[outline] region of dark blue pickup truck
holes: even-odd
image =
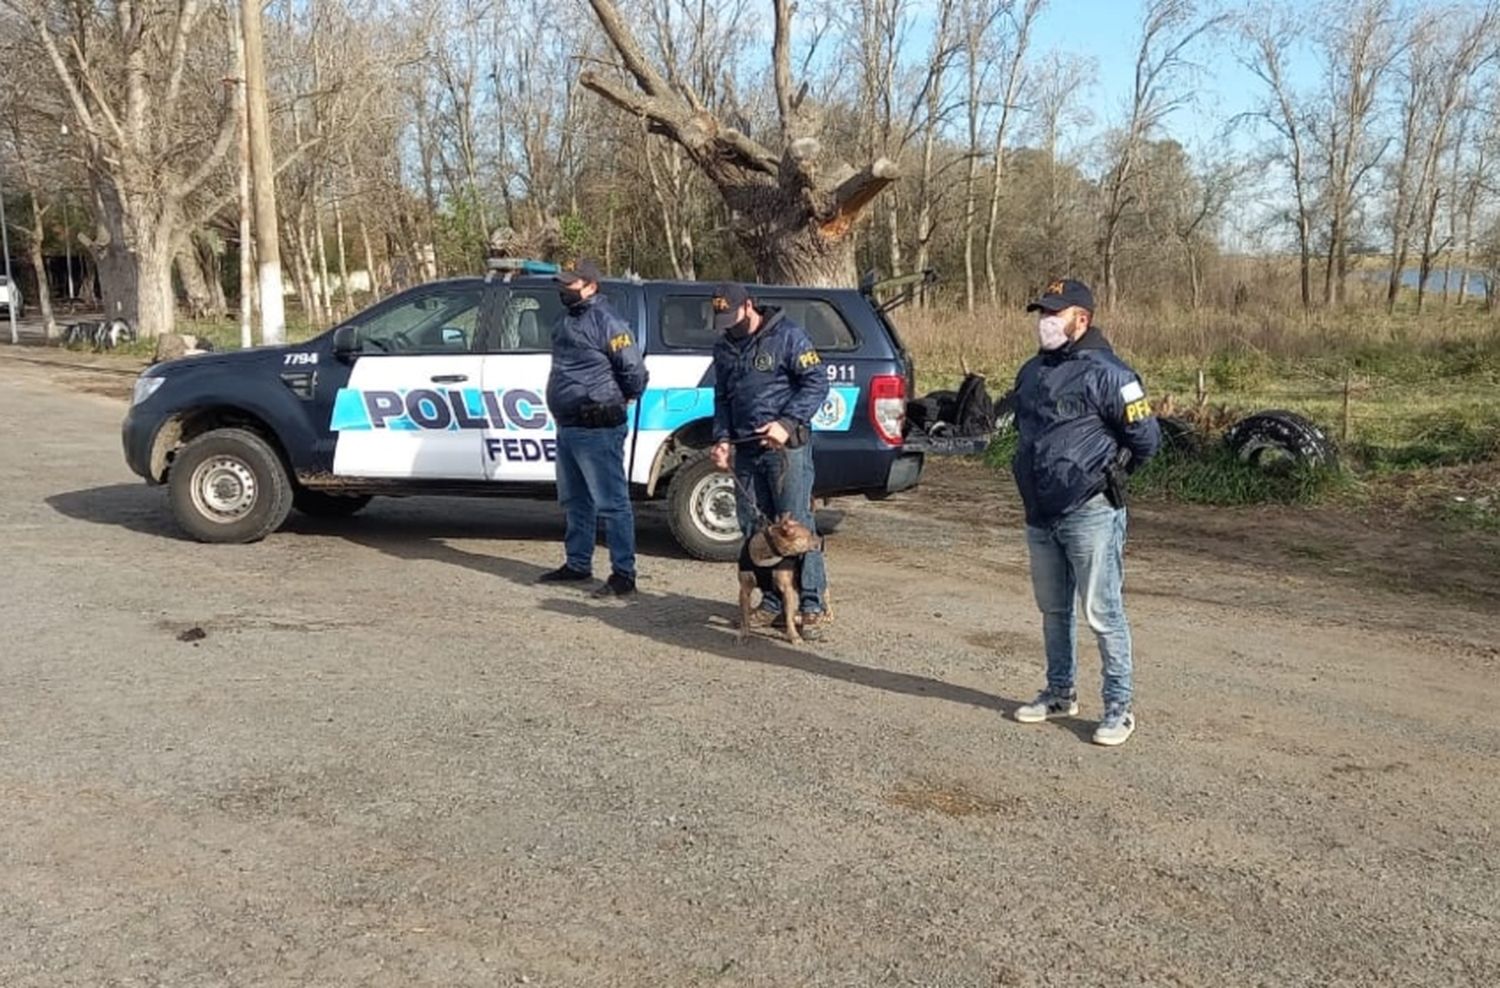
[[[248,542],[275,531],[293,508],[315,515],[352,515],[374,496],[427,494],[544,497],[554,493],[555,426],[543,399],[550,363],[550,337],[562,311],[549,266],[535,262],[499,262],[484,276],[421,285],[382,301],[308,343],[193,356],[153,366],[140,376],[122,431],[129,466],[151,484],[167,484],[172,512],[190,535],[207,542]],[[712,395],[710,285],[686,282],[618,280],[600,286],[618,313],[635,325],[651,375],[648,392],[632,406],[625,464],[637,498],[667,498],[672,532],[689,553],[706,559],[732,559],[738,547],[732,480],[710,466]],[[868,286],[841,290],[762,286],[755,289],[758,300],[781,307],[807,330],[821,354],[832,388],[813,424],[818,497],[857,495],[879,498],[917,484],[925,455],[906,440],[906,404],[913,387],[913,363]]]

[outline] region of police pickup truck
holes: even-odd
[[[126,461],[148,484],[166,484],[174,517],[191,536],[205,542],[251,542],[279,528],[292,508],[317,516],[351,516],[375,496],[460,495],[544,497],[555,494],[556,427],[544,401],[552,330],[563,313],[550,265],[533,261],[492,261],[487,277],[458,278],[419,286],[384,300],[308,343],[193,356],[152,366],[140,375],[122,431]],[[691,282],[615,280],[600,285],[615,311],[635,328],[650,374],[648,389],[631,407],[625,466],[637,499],[667,499],[670,528],[686,552],[703,559],[733,559],[739,546],[732,479],[709,463],[713,407],[711,286]],[[906,404],[913,382],[913,364],[867,282],[857,291],[757,286],[757,300],[782,308],[806,329],[821,354],[832,387],[813,423],[817,498],[854,494],[880,498],[918,483],[924,455],[904,442]]]

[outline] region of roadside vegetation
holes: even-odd
[[[1336,504],[1353,508],[1409,511],[1483,530],[1500,531],[1500,322],[1476,305],[1425,312],[1370,310],[1303,317],[1299,312],[1250,314],[1183,310],[1156,312],[1121,310],[1100,323],[1125,357],[1140,371],[1160,412],[1191,426],[1196,442],[1172,444],[1134,479],[1137,497],[1221,505],[1269,503]],[[1018,366],[1035,351],[1030,318],[1018,311],[978,313],[972,317],[928,310],[908,313],[901,319],[903,336],[918,358],[920,390],[952,386],[967,368],[986,374],[996,398],[1007,390]],[[1314,421],[1339,448],[1337,467],[1263,470],[1242,463],[1222,444],[1223,431],[1248,413],[1269,409],[1287,409]],[[986,459],[998,468],[1008,468],[1014,434],[1001,434]]]

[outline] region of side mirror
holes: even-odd
[[[334,333],[333,340],[333,351],[335,358],[344,361],[351,361],[361,353],[362,348],[359,338],[358,327],[346,325],[337,328]]]

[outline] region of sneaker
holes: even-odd
[[[785,629],[785,622],[781,611],[772,611],[763,607],[756,607],[751,612],[749,626],[756,628],[774,627],[780,629]]]
[[[554,570],[541,574],[537,579],[537,583],[555,583],[578,582],[590,580],[592,575],[588,572],[577,570],[565,565]]]
[[[1040,692],[1031,703],[1018,707],[1014,714],[1015,719],[1022,723],[1036,723],[1046,721],[1049,717],[1074,716],[1079,712],[1076,690],[1061,691],[1048,687]]]
[[[636,581],[634,577],[624,575],[620,573],[612,573],[602,585],[594,591],[593,596],[602,598],[630,596],[636,592]]]
[[[1106,746],[1117,746],[1123,744],[1132,734],[1136,725],[1135,719],[1128,706],[1121,704],[1112,704],[1107,709],[1093,735],[1094,743]]]
[[[804,639],[810,641],[817,641],[821,639],[823,633],[823,629],[828,623],[827,615],[823,612],[803,612],[798,614],[798,624],[799,632]]]

